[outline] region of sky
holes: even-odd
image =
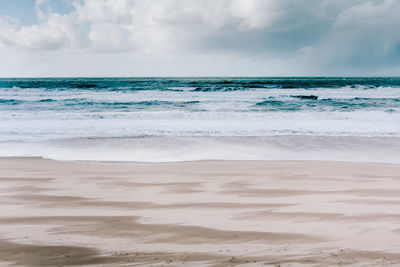
[[[396,0],[35,0],[0,0],[0,77],[90,77],[179,76],[400,76],[400,1]]]

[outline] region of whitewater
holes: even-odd
[[[215,159],[228,160],[331,160],[400,163],[400,78],[339,78],[62,78],[40,79],[0,79],[0,156],[39,157],[66,160],[133,161],[160,162]]]

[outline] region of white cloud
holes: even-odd
[[[38,11],[40,18],[40,23],[32,26],[23,26],[19,27],[14,21],[5,20],[0,18],[0,42],[5,46],[21,49],[30,50],[44,50],[67,49],[75,49],[83,45],[82,41],[84,38],[80,25],[75,18],[75,14],[63,15],[56,13],[50,13],[46,14],[42,11]],[[43,0],[38,2],[43,6]],[[38,10],[40,9],[38,4]]]
[[[5,53],[14,53],[16,60],[24,60],[17,55],[23,52],[36,62],[43,58],[55,57],[80,58],[101,57],[113,64],[122,58],[130,58],[130,61],[123,64],[125,69],[132,65],[131,69],[135,74],[139,63],[143,66],[147,60],[156,73],[160,65],[157,61],[169,60],[175,61],[162,68],[182,71],[180,64],[189,64],[193,71],[202,72],[201,67],[211,69],[213,58],[219,60],[218,65],[234,72],[232,61],[247,62],[247,67],[243,66],[243,72],[248,71],[251,62],[266,72],[276,71],[302,74],[320,72],[331,72],[336,68],[347,72],[354,66],[366,68],[371,64],[387,68],[388,63],[397,66],[394,59],[400,59],[400,32],[396,31],[400,24],[400,1],[394,0],[258,0],[82,0],[71,0],[74,9],[64,15],[51,10],[51,2],[60,0],[36,0],[36,10],[39,20],[36,25],[21,26],[11,18],[0,18],[0,49]],[[86,71],[95,67],[81,62],[74,69]]]
[[[188,0],[86,0],[82,2],[74,1],[75,10],[69,14],[62,15],[52,12],[49,6],[49,0],[37,0],[36,8],[40,23],[29,27],[17,27],[13,25],[7,25],[7,30],[1,30],[0,34],[4,43],[12,44],[16,47],[30,49],[48,49],[65,48],[70,50],[88,48],[97,51],[124,50],[133,50],[141,49],[145,51],[164,50],[168,48],[174,48],[181,49],[183,45],[196,41],[225,29],[243,31],[255,29],[268,28],[277,20],[282,12],[277,1],[269,0],[222,0],[218,1],[210,0],[196,1]]]

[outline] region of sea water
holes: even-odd
[[[343,160],[400,163],[400,78],[358,78],[339,77],[335,78],[62,78],[40,79],[0,79],[0,156],[38,156],[62,160],[169,161],[219,159],[234,160]]]

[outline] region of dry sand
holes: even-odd
[[[67,265],[132,266],[139,265],[166,266],[228,266],[232,265],[327,266],[343,265],[366,266],[400,266],[400,165],[392,165],[365,163],[319,162],[206,161],[173,163],[128,163],[62,162],[33,158],[1,158],[0,166],[0,265],[47,266]]]

